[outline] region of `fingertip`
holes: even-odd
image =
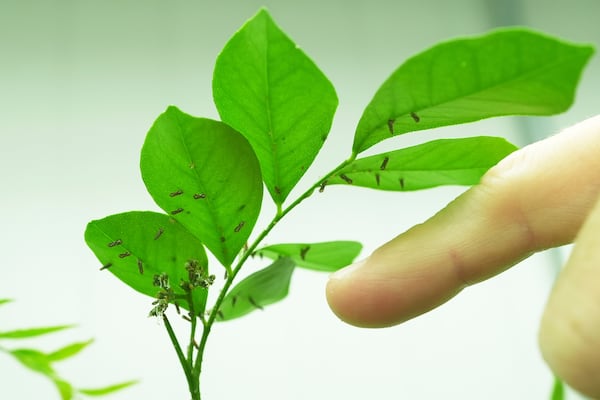
[[[326,296],[328,304],[335,315],[343,321],[349,324],[360,327],[365,327],[370,326],[368,319],[369,313],[364,311],[364,306],[365,296],[360,294],[364,291],[357,287],[357,280],[352,276],[357,273],[360,275],[359,269],[367,262],[364,260],[341,269],[330,275],[329,279],[326,286]]]
[[[441,275],[436,279],[431,279],[431,269],[426,268],[422,271],[413,264],[409,263],[405,265],[393,260],[383,258],[377,255],[372,256],[331,275],[326,287],[327,302],[336,316],[345,322],[355,326],[369,328],[382,328],[399,324],[415,317],[436,307],[455,295],[462,287],[450,286],[445,284],[450,281]]]
[[[389,308],[390,302],[382,301],[383,291],[379,288],[370,271],[367,260],[364,260],[348,266],[331,275],[326,287],[327,302],[336,316],[346,323],[359,327],[370,328],[384,327],[394,324],[387,313],[385,308]]]

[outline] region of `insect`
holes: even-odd
[[[281,190],[277,185],[276,187],[275,185],[274,190],[277,193],[275,194],[281,195]]]
[[[119,258],[125,258],[129,256],[131,256],[131,252],[128,251],[120,254],[119,253]]]
[[[164,232],[163,228],[159,228],[159,229],[155,236],[154,235],[154,240],[158,240]]]
[[[108,243],[108,247],[114,247],[122,244],[122,240],[120,239],[118,239],[112,242]]]
[[[182,315],[182,318],[187,321],[190,322],[192,322],[192,319],[187,315]]]
[[[310,250],[310,246],[306,246],[300,249],[300,256],[302,260],[305,260],[307,252]]]
[[[256,308],[260,310],[263,310],[263,307],[256,303],[254,299],[250,296],[248,296],[248,301]]]
[[[346,183],[351,184],[353,183],[352,179],[348,177],[344,174],[342,174],[341,173],[340,178],[346,182]]]
[[[410,115],[414,121],[415,123],[419,123],[420,122],[420,118],[415,112],[411,112]]]
[[[240,232],[240,230],[244,227],[245,223],[245,221],[241,221],[234,229],[235,234],[236,233]]]
[[[206,198],[206,194],[202,193],[195,193],[193,196],[194,199],[199,200],[197,199],[202,199]]]
[[[101,270],[107,269],[111,267],[114,264],[110,263],[106,263],[108,264],[104,264],[100,269]]]
[[[239,296],[235,295],[232,298],[231,303],[233,308],[233,305],[234,307],[237,302],[237,299],[238,297]]]
[[[400,178],[399,181],[401,187],[403,190],[405,186],[404,183],[404,178]]]
[[[222,237],[221,235],[220,240],[223,244],[226,240],[227,239],[223,236]]]
[[[217,313],[217,316],[222,320],[224,319],[224,315],[220,309]]]
[[[328,181],[326,180],[324,180],[321,184],[319,188],[319,192],[322,193],[323,193],[324,190],[326,185],[327,185]]]
[[[172,215],[175,215],[180,213],[184,211],[184,209],[183,208],[180,208],[176,209],[172,211],[171,212]]]
[[[377,172],[375,175],[375,177],[377,186],[380,186],[380,176]]]
[[[175,197],[183,194],[183,190],[180,189],[174,192],[172,192],[168,195],[171,197]]]
[[[176,309],[177,314],[180,315],[181,315],[181,312],[180,307],[178,303],[174,303],[174,305]]]
[[[395,119],[389,119],[387,122],[388,129],[391,135],[394,135],[394,127]]]
[[[381,165],[380,166],[380,170],[385,170],[389,161],[389,157],[386,156],[383,160]]]
[[[141,260],[139,259],[138,258],[137,263],[138,269],[140,274],[143,274],[144,273],[143,264]]]

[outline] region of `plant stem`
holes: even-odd
[[[177,338],[171,325],[166,315],[167,314],[163,314],[163,320],[170,339],[176,352],[179,359],[181,365],[185,373],[190,393],[192,396],[192,400],[200,400],[199,383],[198,379],[195,379],[191,368],[191,363],[192,362],[188,363],[182,350]]]
[[[189,314],[191,321],[190,337],[189,340],[188,349],[187,362],[188,366],[193,366],[193,352],[195,341],[196,330],[197,324],[197,317],[195,312],[193,298],[192,293],[190,290],[187,294],[187,300],[189,308]]]
[[[192,374],[199,383],[202,366],[203,356],[207,341],[211,331],[212,326],[218,314],[221,305],[235,278],[248,258],[256,249],[262,241],[285,216],[302,202],[313,194],[316,189],[323,186],[329,178],[348,165],[356,158],[356,154],[352,153],[350,157],[315,183],[288,206],[283,210],[281,204],[277,204],[277,211],[275,216],[269,224],[259,235],[243,254],[232,271],[228,271],[227,278],[211,311],[208,319],[204,323],[204,327],[201,339],[198,348],[197,357],[193,366]]]

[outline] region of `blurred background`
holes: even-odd
[[[496,26],[525,25],[573,41],[600,44],[600,2],[593,0],[456,0],[452,1],[356,0],[171,1],[157,0],[0,0],[0,297],[17,300],[0,308],[0,330],[74,322],[77,329],[13,346],[38,344],[49,350],[72,341],[96,337],[96,342],[81,355],[61,365],[60,373],[79,386],[98,386],[139,377],[141,384],[109,398],[116,399],[189,399],[185,380],[161,322],[147,317],[152,299],[136,294],[108,273],[99,273],[99,264],[82,239],[87,221],[127,210],[158,210],[146,192],[139,174],[139,152],[146,133],[154,120],[170,103],[193,115],[218,118],[211,97],[211,77],[215,57],[231,35],[262,6],[267,6],[280,26],[298,43],[332,81],[341,99],[333,128],[324,150],[299,186],[305,188],[349,155],[354,127],[375,90],[404,59],[444,39],[482,33]],[[214,327],[205,361],[202,389],[205,399],[465,399],[547,399],[553,380],[539,353],[536,341],[538,323],[555,275],[569,248],[538,254],[498,277],[468,289],[439,309],[397,327],[379,330],[358,329],[341,323],[328,309],[323,292],[327,275],[299,270],[295,273],[289,298],[263,312]],[[465,189],[451,187],[401,194],[329,186],[325,192],[308,200],[267,237],[267,243],[347,239],[364,242],[364,257],[379,245],[433,214]],[[482,135],[503,136],[522,146],[597,113],[600,61],[597,55],[585,71],[574,107],[563,115],[546,118],[502,118],[399,137],[377,149],[405,146],[437,138]],[[6,355],[0,353],[0,399],[59,399],[54,387],[42,377],[28,372]],[[258,228],[270,219],[275,210],[266,202]]]

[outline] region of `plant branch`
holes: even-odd
[[[309,197],[330,178],[357,158],[354,152],[350,157],[320,179],[283,210],[279,204],[275,216],[269,224],[248,248],[243,254],[231,272],[228,271],[227,278],[211,311],[208,320],[205,321],[204,328],[193,369],[193,375],[199,380],[205,347],[213,324],[218,314],[219,309],[235,278],[250,255],[252,255],[258,246],[279,222],[292,210]]]
[[[199,400],[200,397],[197,380],[195,380],[192,372],[191,365],[186,359],[177,338],[171,325],[166,314],[163,314],[163,320],[170,339],[179,359],[181,365],[184,371],[190,392],[193,396],[193,400]]]
[[[189,307],[189,314],[191,321],[191,325],[189,342],[188,347],[187,362],[188,366],[193,366],[193,352],[195,341],[196,330],[197,324],[197,318],[194,307],[194,303],[191,289],[187,294],[187,299]]]

